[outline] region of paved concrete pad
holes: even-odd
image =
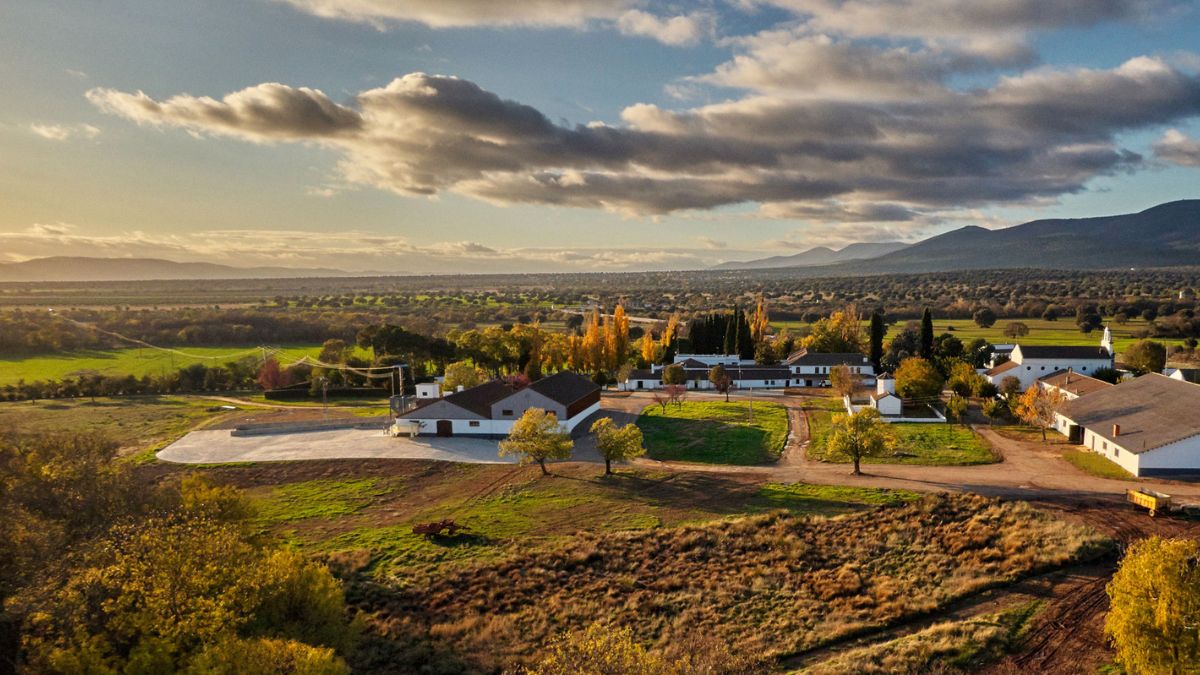
[[[331,459],[365,459],[388,458],[429,459],[476,463],[512,463],[515,459],[498,457],[496,441],[465,438],[393,438],[381,430],[342,429],[337,430],[234,437],[229,430],[204,430],[191,432],[158,453],[156,457],[165,461],[194,464]]]
[[[383,430],[340,429],[336,430],[249,436],[232,436],[230,430],[195,430],[157,453],[158,459],[170,462],[192,464],[310,460],[321,459],[423,459],[473,463],[517,463],[515,457],[499,457],[497,440],[461,437],[443,438],[428,436],[415,439],[389,436]],[[572,461],[598,461],[594,448],[583,439],[579,439]]]

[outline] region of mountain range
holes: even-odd
[[[728,262],[714,267],[714,269],[758,269],[828,265],[848,261],[875,258],[907,247],[909,245],[899,242],[881,242],[879,243],[855,243],[838,250],[823,246],[812,248],[796,254],[784,256],[776,256],[743,262]]]
[[[289,278],[351,276],[345,271],[324,268],[302,269],[282,267],[238,267],[211,263],[183,262],[151,258],[104,258],[59,256],[33,259],[21,262],[0,264],[0,282],[59,281],[65,282],[106,281],[136,281],[170,279],[224,279]]]
[[[1200,198],[1166,203],[1132,214],[1072,219],[1045,219],[996,230],[967,226],[911,244],[896,242],[867,242],[851,244],[839,250],[820,246],[797,254],[721,264],[718,270],[794,269],[799,276],[853,276],[867,274],[893,274],[1003,268],[1094,269],[1145,267],[1200,266]],[[145,258],[46,257],[13,263],[0,263],[0,282],[61,281],[65,282],[110,281],[136,281],[160,279],[230,279],[368,276],[371,272],[352,273],[328,268],[246,267]]]
[[[933,272],[978,269],[1022,268],[1077,269],[1188,266],[1200,265],[1200,199],[1169,202],[1132,214],[1085,218],[1037,220],[1002,229],[991,230],[975,226],[963,227],[883,254],[828,264],[770,264],[766,262],[793,259],[797,256],[779,257],[724,265],[722,269],[748,269],[802,267],[805,276],[851,276],[860,274]]]

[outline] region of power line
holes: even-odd
[[[268,355],[284,366],[308,365],[329,370],[336,370],[353,373],[368,379],[391,379],[396,368],[408,365],[400,364],[389,366],[375,366],[357,367],[344,364],[331,364],[306,355],[294,360],[287,360],[280,348],[262,345],[243,351],[218,356],[194,354],[168,347],[164,347],[142,340],[104,329],[94,325],[78,321],[49,309],[54,316],[72,324],[137,345],[166,353],[175,354],[189,358],[203,360],[229,360],[239,357],[261,352],[265,361]],[[379,374],[371,371],[386,371]]]

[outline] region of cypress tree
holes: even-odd
[[[920,335],[920,356],[929,360],[932,356],[934,338],[932,314],[930,308],[926,307],[922,316]]]
[[[883,341],[885,333],[885,327],[883,318],[880,312],[877,311],[872,314],[870,326],[870,338],[869,357],[877,373],[880,368],[880,364],[883,354]]]
[[[722,354],[727,355],[737,353],[737,323],[736,318],[738,310],[735,308],[731,315],[726,318],[725,325],[724,338]]]
[[[739,310],[737,318],[737,336],[738,340],[737,349],[740,358],[745,359],[754,359],[755,345],[751,328],[749,322],[745,313]]]

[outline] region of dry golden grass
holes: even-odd
[[[398,579],[390,585],[360,587],[355,594],[365,608],[379,612],[377,624],[385,636],[400,640],[421,639],[440,652],[454,652],[469,668],[488,669],[529,662],[559,632],[583,628],[600,618],[631,628],[642,644],[660,650],[690,634],[713,635],[736,651],[778,658],[863,630],[933,610],[970,593],[1051,567],[1094,556],[1107,548],[1107,541],[1086,529],[1058,521],[1025,505],[960,495],[928,497],[912,503],[829,519],[778,513],[687,527],[581,535],[556,547],[415,578]],[[404,664],[415,670],[425,664]]]
[[[1024,632],[1040,603],[1034,602],[1020,605],[998,613],[969,618],[963,621],[940,623],[913,634],[878,644],[850,650],[826,661],[800,671],[804,675],[874,675],[944,673],[959,673],[1000,657]]]

